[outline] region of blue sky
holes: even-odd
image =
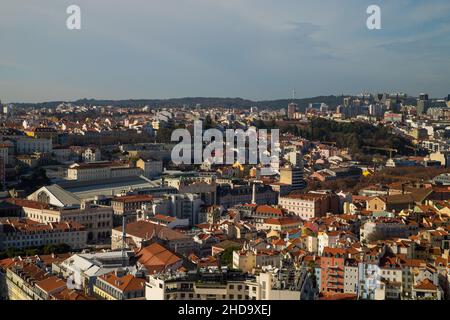
[[[415,95],[424,91],[435,97],[443,97],[450,93],[450,0],[322,0],[108,0],[13,0],[0,3],[0,100],[9,102],[63,100],[86,98],[124,99],[131,98],[161,98],[195,96],[239,97],[262,100],[289,97],[294,87],[298,97],[346,93],[400,91]],[[72,4],[80,5],[82,12],[82,30],[73,31],[66,29],[66,7]],[[382,8],[382,30],[371,31],[366,28],[366,8],[373,3]]]

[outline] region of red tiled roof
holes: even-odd
[[[265,214],[270,214],[283,216],[283,212],[281,209],[277,208],[267,205],[261,205],[257,207],[256,212],[256,213]]]
[[[99,278],[107,282],[107,283],[123,292],[144,290],[145,283],[144,279],[137,278],[130,274],[126,275],[122,277],[118,277],[113,271],[109,273],[101,276]]]

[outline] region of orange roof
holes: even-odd
[[[48,293],[50,293],[59,289],[61,289],[61,290],[66,287],[66,283],[64,280],[60,279],[55,276],[51,276],[47,278],[37,282],[36,281],[36,285],[44,291]]]
[[[357,299],[357,295],[355,294],[337,293],[335,294],[326,294],[319,298],[319,300],[355,300]]]
[[[10,219],[1,219],[0,221],[3,225],[3,233],[15,233],[38,232],[67,232],[79,230],[85,230],[84,226],[76,222],[69,221],[65,222],[52,222],[42,223],[34,221],[35,220],[25,219],[12,218]]]
[[[139,263],[143,265],[151,272],[158,272],[162,271],[167,267],[177,263],[182,259],[176,255],[169,250],[158,243],[154,243],[146,247],[145,247],[138,251],[137,255]]]
[[[314,201],[326,198],[329,195],[325,194],[313,193],[310,193],[306,194],[291,194],[287,196],[287,198],[294,199],[298,199],[310,201]]]
[[[166,222],[172,222],[176,220],[176,218],[174,217],[169,216],[160,214],[157,214],[153,216],[152,219],[165,221]]]
[[[302,224],[302,220],[293,218],[269,218],[271,219],[266,219],[264,220],[265,224],[278,225],[282,226],[283,225],[298,225]]]
[[[426,278],[422,282],[415,286],[414,285],[414,289],[418,290],[422,290],[433,291],[437,290],[437,286],[433,284],[430,280]]]
[[[66,288],[60,292],[53,294],[52,293],[52,298],[56,300],[68,300],[72,301],[81,300],[96,300],[94,299],[96,298],[87,296],[80,292],[74,291],[76,290],[71,290],[67,288]]]
[[[143,279],[137,278],[130,274],[126,275],[122,277],[118,277],[113,271],[109,273],[101,276],[99,278],[105,281],[112,286],[123,292],[145,290],[145,280]]]
[[[11,266],[16,262],[15,258],[8,258],[0,260],[0,268],[6,269]]]
[[[116,197],[111,201],[127,203],[133,202],[137,202],[152,201],[153,199],[153,197],[149,195],[131,195],[127,196],[124,196]]]
[[[330,254],[335,255],[337,254],[344,255],[346,254],[346,250],[341,248],[337,248],[325,247],[323,250],[323,254],[329,253]]]
[[[11,204],[14,204],[21,207],[31,208],[38,209],[50,209],[50,207],[48,204],[35,201],[26,199],[14,198],[5,199],[7,200],[5,201]]]
[[[283,211],[281,209],[277,208],[267,205],[261,205],[257,207],[256,211],[257,213],[268,214],[278,215],[282,216],[283,215]]]
[[[133,222],[126,225],[126,231],[127,235],[145,239],[149,238],[153,235],[161,239],[168,240],[189,240],[189,237],[179,232],[173,230],[164,226],[156,224],[151,222],[141,220],[139,221]],[[122,226],[113,229],[117,231],[122,232]]]
[[[282,239],[277,239],[273,241],[272,244],[276,246],[282,246],[286,245],[286,242]]]

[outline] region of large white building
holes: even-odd
[[[146,285],[145,294],[147,300],[313,300],[315,296],[315,291],[312,286],[312,282],[306,273],[300,273],[296,276],[298,280],[296,284],[289,285],[288,277],[295,278],[292,271],[281,270],[277,273],[270,269],[265,270],[255,277],[247,275],[243,273],[234,271],[212,269],[199,272],[181,273],[173,275],[158,274],[149,276]]]
[[[78,223],[84,226],[87,234],[87,241],[99,241],[109,239],[113,225],[113,211],[111,207],[95,206],[84,204],[80,207],[57,207],[44,203],[31,200],[17,199],[12,199],[8,201],[18,206],[22,207],[23,215],[28,219],[41,223],[54,223],[73,222]]]
[[[106,180],[114,178],[137,177],[142,174],[142,170],[139,168],[122,165],[111,163],[84,163],[82,164],[73,164],[67,171],[67,179],[71,180],[82,181],[91,181]]]

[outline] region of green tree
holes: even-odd
[[[222,266],[227,266],[230,268],[232,267],[233,257],[233,251],[241,250],[240,249],[240,248],[236,246],[232,246],[227,248],[220,254],[220,261]]]

